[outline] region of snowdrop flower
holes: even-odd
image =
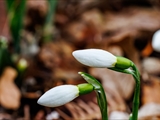
[[[160,30],[159,30],[155,32],[152,39],[152,46],[155,51],[160,52]]]
[[[86,94],[92,92],[94,89],[92,85],[87,83],[85,84],[80,84],[76,86],[77,85],[63,85],[55,87],[51,89],[45,93],[38,99],[37,103],[44,106],[51,107],[57,107],[65,104],[71,101],[80,95]]]
[[[77,50],[72,53],[73,55],[76,59],[76,60],[85,65],[92,67],[110,68],[116,67],[118,68],[125,69],[130,67],[131,65],[131,61],[126,58],[122,57],[117,57],[107,51],[100,49],[87,49],[83,50]]]
[[[81,63],[88,66],[93,67],[108,67],[106,68],[114,67],[116,63],[117,60],[115,56],[108,52],[104,50],[98,49],[86,49],[84,50],[79,50],[75,51],[72,53],[75,58]]]

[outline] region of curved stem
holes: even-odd
[[[133,78],[134,77],[136,84],[134,92],[133,105],[133,110],[131,120],[137,120],[138,119],[138,115],[139,103],[140,89],[140,75],[138,70],[134,64],[133,63],[132,67],[135,72],[136,73],[132,73]]]
[[[106,97],[105,92],[101,84],[101,83],[98,82],[95,78],[88,74],[83,72],[79,72],[79,73],[86,81],[94,86],[94,89],[97,95],[97,97],[98,105],[99,105],[102,117],[102,120],[108,120],[107,104],[107,100]]]
[[[132,62],[131,66],[133,70],[129,69],[123,69],[125,70],[116,68],[109,68],[112,70],[124,73],[131,74],[134,78],[136,84],[135,85],[134,95],[133,102],[133,108],[132,117],[131,115],[130,120],[137,120],[138,118],[138,113],[139,103],[140,89],[140,75],[138,70],[134,63]]]

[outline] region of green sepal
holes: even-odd
[[[82,95],[87,94],[93,91],[94,89],[93,85],[86,83],[82,83],[84,84],[80,84],[76,86],[79,88],[79,95]]]
[[[125,69],[129,68],[130,66],[131,68],[132,62],[128,59],[123,57],[117,56],[115,57],[117,57],[117,61],[115,65],[116,68]]]

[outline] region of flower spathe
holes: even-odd
[[[57,107],[65,104],[71,101],[77,97],[79,96],[79,90],[77,86],[75,85],[60,85],[62,86],[58,86],[53,88],[49,90],[39,98],[37,103],[44,106],[51,107]]]
[[[117,61],[117,60],[116,56],[115,56],[108,52],[104,50],[100,49],[85,49],[83,50],[77,50],[72,53],[73,57],[74,56],[76,60],[85,65],[92,67],[101,67],[106,68],[104,67],[110,68],[115,67],[115,65]]]
[[[160,52],[160,30],[159,30],[155,32],[152,39],[152,46],[155,51]]]

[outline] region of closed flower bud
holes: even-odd
[[[44,106],[51,107],[57,107],[65,104],[71,101],[80,95],[89,93],[94,90],[93,86],[90,84],[79,84],[78,86],[74,85],[63,85],[55,87],[49,90],[45,93],[39,98],[37,103]]]
[[[115,56],[108,52],[104,50],[98,49],[86,49],[84,50],[77,50],[72,53],[73,55],[76,59],[76,60],[85,65],[92,67],[100,67],[104,68],[106,67],[108,68],[115,67],[115,65],[117,61],[117,60],[116,56]]]
[[[75,58],[81,63],[88,66],[92,67],[107,68],[111,68],[115,67],[119,69],[126,69],[130,67],[131,67],[132,63],[129,59],[122,57],[117,57],[110,53],[104,50],[98,49],[87,49],[83,50],[79,50],[75,51],[72,53]]]

